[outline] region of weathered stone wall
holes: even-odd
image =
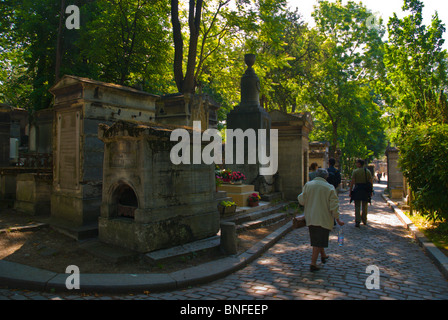
[[[309,113],[299,114],[289,114],[276,110],[270,113],[272,120],[272,129],[278,129],[279,142],[278,140],[278,171],[281,182],[281,188],[283,193],[284,199],[293,201],[297,200],[297,196],[301,193],[303,186],[307,181],[309,162],[309,149],[308,134],[312,127],[311,118]]]
[[[215,186],[214,165],[188,164],[173,165],[170,159],[170,150],[177,143],[169,141],[171,130],[166,128],[118,122],[112,126],[100,126],[99,136],[105,144],[103,175],[103,199],[99,224],[99,236],[100,240],[141,252],[147,252],[188,242],[214,235],[219,231],[219,215],[214,197]],[[131,188],[137,200],[134,218],[119,216],[118,207],[123,186]]]
[[[296,200],[301,191],[304,172],[303,163],[304,163],[301,139],[292,139],[289,137],[279,136],[279,172],[282,183],[282,190],[284,198],[288,200]],[[291,161],[292,158],[296,161]]]
[[[17,196],[17,177],[22,174],[31,173],[36,173],[36,168],[16,167],[6,167],[4,168],[0,168],[0,208],[7,207],[13,207]],[[40,169],[41,173],[50,174],[44,169]]]
[[[46,215],[50,214],[50,200],[52,181],[52,174],[32,173],[24,173],[17,175],[16,183],[16,200],[14,206],[15,209],[22,212],[33,215]]]
[[[198,94],[182,94],[178,93],[162,96],[158,101],[156,107],[156,122],[170,125],[193,126],[193,121],[200,121],[202,130],[206,130],[208,128],[217,128],[218,121],[217,110],[221,107],[209,97],[204,94],[200,95]]]

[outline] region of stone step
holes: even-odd
[[[218,191],[215,193],[215,197],[217,205],[222,201],[232,201],[233,203],[233,199],[231,197],[227,196],[227,192],[225,191]]]
[[[286,212],[277,212],[260,218],[257,220],[246,222],[239,225],[237,225],[237,233],[240,233],[247,230],[255,229],[265,227],[276,223],[288,217],[288,213]]]
[[[262,227],[273,224],[284,219],[288,216],[288,212],[277,212],[284,208],[284,206],[290,202],[285,202],[273,204],[267,202],[263,202],[257,207],[239,207],[239,211],[236,216],[230,217],[225,219],[221,219],[221,222],[237,222],[237,233],[247,230]],[[206,252],[219,252],[220,248],[221,235],[219,230],[217,235],[212,237],[192,242],[171,248],[158,250],[144,254],[145,260],[153,264],[165,263],[170,261],[181,260],[196,254],[200,254]]]
[[[211,252],[212,251],[219,252],[221,238],[220,231],[219,233],[215,236],[185,244],[171,248],[158,250],[144,254],[146,260],[153,264],[159,264],[182,259],[189,256],[202,253],[207,251]],[[283,208],[284,204],[279,204],[262,209],[264,210],[253,211],[249,213],[253,220],[250,220],[237,226],[237,233],[243,232],[245,230],[253,229],[273,224],[287,217],[287,212],[274,212]],[[228,222],[234,222],[230,219],[225,219]],[[220,222],[224,222],[223,218]]]
[[[215,194],[215,199],[218,199],[216,200],[220,199],[227,198],[227,193],[226,191],[222,191],[218,190]]]
[[[47,217],[43,218],[38,218],[39,222],[45,223],[49,225],[52,229],[57,231],[78,241],[83,240],[89,239],[93,239],[98,237],[98,223],[93,223],[82,226],[74,226],[70,225],[67,221],[63,221],[54,217]]]
[[[217,200],[217,204],[218,204],[222,201],[229,201],[233,202],[233,199],[231,197],[227,197],[225,198],[215,199]]]
[[[276,192],[272,193],[263,195],[259,195],[261,196],[261,201],[271,202],[274,201],[281,201],[282,197],[282,193],[280,192]]]
[[[273,204],[264,202],[260,202],[260,205],[256,207],[242,207],[238,208],[236,214],[220,221],[225,222],[233,222],[238,225],[245,223],[245,222],[258,220],[266,216],[268,216],[279,211],[283,209],[288,202],[284,202]]]
[[[175,260],[180,260],[184,257],[206,252],[206,251],[219,250],[220,242],[220,237],[221,236],[217,235],[212,237],[188,243],[171,248],[158,250],[144,254],[146,260],[153,264],[157,264]]]

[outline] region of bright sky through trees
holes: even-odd
[[[383,20],[386,26],[390,16],[392,16],[395,11],[399,19],[409,14],[402,11],[402,7],[404,2],[403,0],[362,0],[364,1],[354,0],[357,3],[361,2],[374,13],[379,13]],[[424,0],[423,16],[425,25],[430,24],[431,18],[437,10],[439,17],[448,29],[448,0]],[[287,0],[291,8],[298,8],[301,15],[303,16],[304,20],[308,22],[310,26],[314,26],[314,22],[311,16],[314,5],[317,5],[318,0]],[[448,49],[448,41],[445,41],[444,48]],[[343,4],[347,4],[347,0],[343,0]],[[444,34],[444,39],[448,40],[446,34]],[[335,3],[335,0],[331,1]]]

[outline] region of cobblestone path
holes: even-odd
[[[263,299],[294,300],[298,299],[311,300],[329,300],[340,299],[369,300],[448,299],[448,282],[401,224],[399,220],[383,200],[380,195],[385,185],[375,184],[376,193],[369,208],[368,225],[354,228],[354,204],[349,204],[348,193],[341,193],[340,198],[342,219],[345,223],[345,245],[339,248],[335,229],[330,233],[330,243],[327,253],[331,257],[319,272],[309,272],[311,253],[307,228],[296,229],[289,233],[259,258],[243,269],[217,281],[188,289],[168,292],[127,295],[85,295],[50,293],[0,289],[0,300],[34,299],[53,300],[77,299],[88,300],[96,299],[165,300],[212,299],[222,300],[229,299],[246,300]],[[365,271],[372,264],[379,269],[379,289],[367,289],[366,282],[373,274]]]

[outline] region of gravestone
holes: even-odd
[[[271,128],[271,119],[268,112],[261,107],[259,98],[260,90],[260,81],[253,68],[255,61],[255,54],[246,54],[244,58],[247,68],[241,79],[241,103],[228,113],[227,118],[227,129],[235,130],[240,129],[244,132],[248,129],[254,129],[256,133],[260,129],[266,129],[267,133],[266,139],[268,155],[270,150],[269,141],[270,137],[269,132]],[[259,142],[257,137],[257,142],[249,146],[246,138],[244,149],[244,164],[236,164],[236,150],[234,147],[233,156],[233,164],[226,163],[225,167],[231,170],[242,172],[246,177],[245,183],[250,184],[254,184],[259,174],[260,164],[257,157],[255,164],[249,164],[248,158],[249,148],[257,154],[257,147]],[[272,183],[273,177],[266,177]],[[228,153],[229,149],[224,152]]]
[[[119,120],[125,120],[145,123],[154,121],[155,115],[155,103],[158,96],[127,87],[74,76],[66,75],[49,90],[54,96],[53,147],[53,188],[51,198],[51,209],[52,223],[65,229],[69,235],[79,239],[82,231],[91,232],[89,236],[96,233],[102,198],[103,158],[104,148],[103,143],[98,137],[98,125],[102,123],[111,124]]]
[[[101,124],[97,134],[104,143],[103,194],[99,227],[99,239],[104,242],[143,253],[175,246],[216,235],[219,230],[219,218],[215,197],[215,184],[214,165],[198,164],[173,164],[170,158],[170,151],[177,142],[170,141],[171,131],[177,127],[162,125],[141,125],[120,121],[111,126]],[[192,135],[192,129],[186,127],[190,135]]]
[[[273,129],[278,129],[278,172],[281,179],[281,188],[284,199],[289,200],[296,201],[298,196],[302,191],[303,186],[308,180],[309,164],[309,146],[308,135],[312,128],[312,120],[309,112],[293,114],[286,113],[278,110],[270,111]]]
[[[11,165],[16,165],[19,160],[19,149],[27,148],[28,144],[28,136],[26,131],[28,123],[28,111],[21,108],[17,108],[4,104],[0,104],[0,167],[7,167]]]

